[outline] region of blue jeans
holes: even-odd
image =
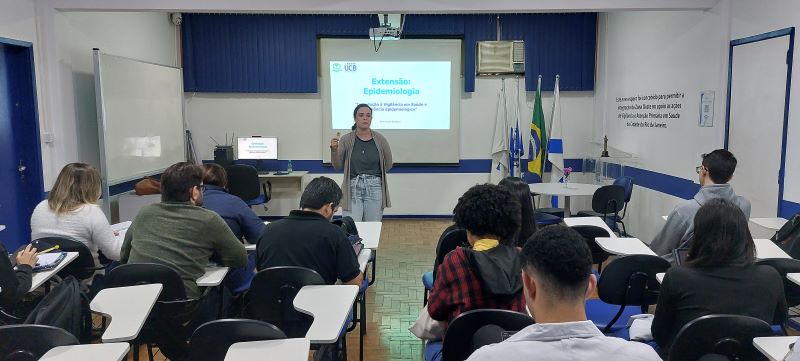
[[[362,174],[350,179],[350,193],[351,211],[343,211],[343,215],[352,217],[354,221],[382,221],[383,210],[382,201],[383,195],[382,178],[375,176]]]

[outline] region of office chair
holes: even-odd
[[[223,361],[228,350],[233,344],[240,342],[285,339],[286,335],[274,325],[262,321],[246,319],[221,319],[205,323],[196,329],[190,338],[189,355],[189,360],[198,361]]]
[[[623,208],[625,204],[625,187],[618,185],[608,185],[598,188],[594,193],[592,199],[592,211],[582,211],[578,212],[577,217],[583,217],[598,216],[606,222],[612,230],[617,229],[616,223],[619,218],[619,213]]]
[[[229,192],[245,201],[248,206],[263,204],[265,212],[267,209],[266,203],[271,199],[272,185],[269,181],[262,183],[259,178],[257,169],[249,165],[231,165],[226,168]]]
[[[32,241],[33,246],[39,250],[43,250],[59,245],[59,251],[68,252],[78,252],[79,256],[75,260],[58,272],[58,276],[63,279],[70,275],[81,281],[92,278],[96,271],[105,269],[105,265],[97,265],[92,253],[86,245],[76,240],[65,237],[44,237]]]
[[[446,331],[443,341],[439,342],[429,342],[426,346],[426,361],[435,354],[435,349],[441,347],[442,361],[462,361],[466,359],[476,350],[482,346],[502,341],[502,332],[509,331],[518,331],[530,325],[534,324],[534,320],[529,315],[508,310],[492,309],[478,309],[462,313],[451,322]]]
[[[436,251],[436,257],[434,262],[433,271],[424,273],[422,277],[422,281],[424,288],[423,305],[427,305],[428,295],[433,286],[438,267],[443,261],[444,257],[451,251],[459,247],[468,245],[465,229],[458,229],[454,224],[445,229],[440,238],[437,244]]]
[[[31,324],[24,325],[14,325],[0,326],[0,360],[9,361],[34,361],[38,360],[51,349],[59,346],[76,345],[80,342],[70,333],[57,327]]]

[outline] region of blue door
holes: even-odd
[[[0,37],[0,224],[6,227],[0,234],[0,239],[9,251],[30,241],[30,217],[35,206],[43,197],[43,182],[36,99],[32,44]]]

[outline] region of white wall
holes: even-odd
[[[600,51],[598,69],[598,104],[595,139],[602,137],[603,121],[609,140],[609,145],[635,155],[634,166],[640,168],[697,182],[694,167],[700,163],[700,154],[723,146],[725,95],[727,71],[728,16],[725,1],[713,9],[707,11],[646,12],[622,12],[603,14],[600,19]],[[617,118],[618,107],[617,97],[682,92],[686,98],[681,102],[683,107],[680,120],[666,120],[667,128],[643,128],[626,126],[627,120]],[[636,186],[628,211],[628,231],[646,241],[650,240],[663,224],[662,215],[667,215],[681,199],[677,197]],[[698,127],[700,92],[705,90],[716,90],[714,127]]]
[[[736,39],[790,27],[800,27],[800,2],[792,0],[774,0],[764,3],[745,0],[734,0],[732,5],[731,38]],[[786,155],[786,174],[784,180],[784,199],[796,203],[800,203],[800,49],[796,42],[795,50],[791,93]]]
[[[212,159],[214,143],[210,137],[222,142],[226,132],[244,136],[253,134],[279,136],[280,158],[286,160],[322,160],[322,151],[329,151],[326,144],[320,144],[322,125],[322,107],[319,94],[186,94],[186,117],[201,159]],[[458,197],[472,185],[489,181],[488,173],[436,173],[432,174],[389,174],[388,181],[393,207],[387,210],[388,215],[450,215]],[[476,92],[462,94],[460,153],[460,159],[490,159],[498,94],[502,80],[495,78],[477,78]],[[586,145],[591,135],[594,100],[592,92],[561,92],[563,128],[571,130],[566,136],[565,158],[577,158],[587,152]],[[270,205],[269,215],[285,215],[299,203],[299,194],[280,194]],[[520,126],[527,145],[534,92],[526,94],[524,90],[524,79],[520,79],[519,86],[525,103],[521,110]],[[509,114],[513,114],[516,96],[516,80],[506,79]],[[544,110],[548,117],[552,104],[552,93],[543,93]],[[340,182],[342,175],[329,175]],[[304,180],[309,182],[313,175]]]

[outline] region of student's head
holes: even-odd
[[[372,108],[367,104],[357,104],[353,112],[354,124],[353,130],[357,129],[364,130],[369,129],[371,124],[372,118]]]
[[[699,176],[699,181],[701,185],[714,184],[723,184],[729,182],[733,175],[737,164],[737,160],[731,152],[723,149],[718,149],[706,154],[702,155],[702,160],[701,165],[696,169]]]
[[[483,238],[493,238],[507,245],[511,245],[515,243],[513,238],[520,228],[520,203],[512,193],[505,188],[490,184],[475,185],[460,197],[454,211],[454,221],[457,226],[466,230],[470,243]]]
[[[214,163],[207,163],[202,165],[203,171],[203,184],[207,185],[211,185],[218,186],[223,188],[227,188],[228,183],[227,178],[227,173],[225,169],[218,164]]]
[[[99,173],[96,168],[88,164],[82,163],[70,163],[65,166],[59,174],[51,190],[48,195],[48,204],[51,210],[59,214],[70,212],[85,204],[89,204],[96,203],[101,195],[101,182]]]
[[[740,208],[732,202],[721,198],[716,198],[708,201],[698,210],[694,218],[694,238],[691,242],[685,265],[696,268],[724,266],[743,266],[755,264],[755,246],[748,225],[748,221]]]
[[[521,205],[521,227],[516,237],[517,246],[522,246],[527,239],[538,229],[534,217],[534,213],[532,200],[529,185],[524,181],[517,177],[508,177],[501,180],[498,185],[509,190],[518,200]]]
[[[592,261],[591,252],[584,238],[576,231],[564,226],[554,225],[542,229],[535,233],[526,243],[520,255],[525,296],[529,310],[542,316],[559,307],[578,309],[582,310],[585,299],[594,291],[596,284],[595,276],[591,273]]]
[[[342,190],[336,182],[329,178],[321,176],[312,180],[305,188],[300,200],[300,208],[304,210],[317,212],[330,220],[338,207],[342,197]]]
[[[170,166],[165,170],[160,179],[161,183],[160,187],[162,195],[162,202],[185,202],[189,201],[198,206],[202,206],[203,200],[202,187],[203,171],[202,167],[192,163],[186,162],[180,162]]]

